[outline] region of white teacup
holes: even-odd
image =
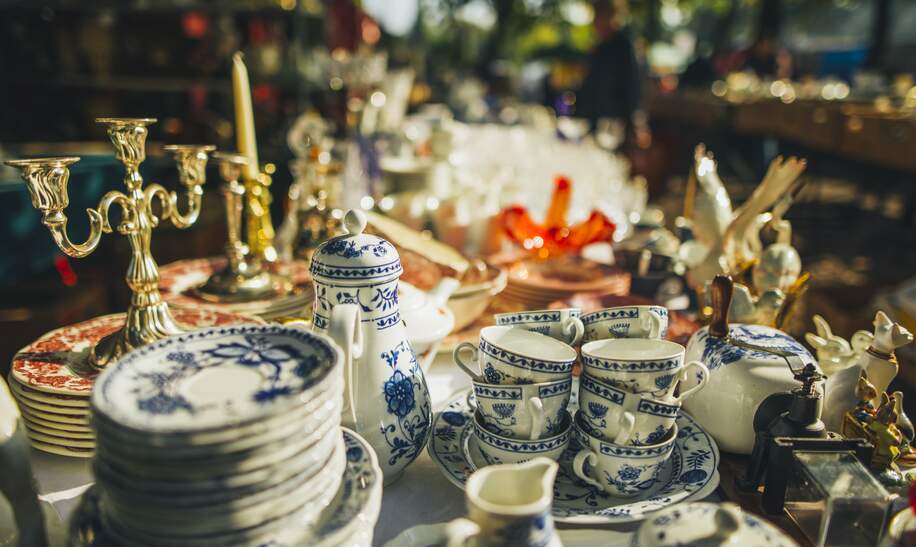
[[[589,433],[587,426],[582,423],[578,412],[575,420],[574,433],[581,448],[573,460],[573,471],[577,477],[615,497],[628,498],[636,496],[656,486],[658,471],[671,454],[677,437],[677,428],[676,423],[665,438],[656,444],[644,446],[627,446],[605,441]]]
[[[580,310],[576,308],[566,308],[562,309],[552,309],[496,314],[494,317],[498,326],[512,326],[546,335],[571,345],[578,344],[584,333],[584,326],[580,318]]]
[[[696,372],[698,389],[703,387],[708,380],[709,371],[702,362],[694,361],[684,365],[685,348],[679,344],[664,340],[640,339],[611,339],[590,342],[582,346],[582,355],[581,360],[586,374],[631,393],[650,394],[654,397],[670,397],[677,383],[678,377],[686,378],[690,371]],[[689,393],[697,391],[693,389]]]
[[[587,424],[592,434],[606,441],[637,446],[654,444],[665,437],[675,423],[681,407],[681,400],[696,390],[691,390],[678,397],[672,397],[668,399],[656,399],[639,394],[630,393],[585,374],[580,377],[578,397],[580,413],[583,424]],[[628,431],[622,431],[621,418],[626,412],[633,415],[633,427]]]
[[[577,358],[577,352],[571,346],[545,335],[535,332],[504,326],[492,326],[481,329],[479,343],[477,347],[467,341],[458,345],[453,352],[454,362],[473,379],[491,384],[512,385],[555,381],[570,378],[573,366]],[[477,360],[479,371],[475,371],[469,364]],[[462,359],[462,353],[471,353],[471,359]]]
[[[570,397],[572,378],[553,382],[519,385],[497,385],[473,381],[474,399],[469,398],[469,405],[479,413],[487,429],[494,433],[515,439],[538,439],[560,433],[564,413]]]
[[[661,339],[666,337],[669,317],[666,307],[650,305],[639,305],[637,306],[625,306],[602,309],[580,316],[585,328],[584,342],[614,338],[638,338]]]
[[[568,446],[572,431],[572,419],[567,411],[563,411],[560,433],[534,441],[530,440],[519,440],[495,434],[488,430],[482,420],[479,413],[475,413],[473,423],[476,448],[479,454],[487,465],[507,463],[519,463],[527,461],[539,456],[543,456],[553,460],[558,460]]]

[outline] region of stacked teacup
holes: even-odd
[[[170,338],[132,351],[100,375],[92,396],[92,423],[98,436],[94,467],[100,499],[101,518],[108,533],[123,545],[191,546],[200,545],[264,545],[282,537],[290,544],[298,544],[314,534],[315,522],[338,492],[348,455],[339,424],[342,400],[341,350],[326,338],[294,328],[255,325],[206,329]]]
[[[677,420],[683,400],[705,386],[709,372],[701,362],[684,363],[685,348],[679,344],[661,339],[667,329],[668,311],[661,306],[628,306],[600,310],[583,316],[585,336],[581,351],[582,374],[579,383],[578,399],[579,409],[574,420],[575,439],[579,449],[573,461],[573,470],[579,478],[616,497],[632,497],[653,487],[658,472],[672,452],[677,438]],[[692,374],[696,375],[697,383],[691,389],[678,393],[678,384]]]
[[[567,448],[572,430],[572,420],[567,408],[571,392],[573,367],[577,359],[577,351],[570,345],[578,342],[584,331],[577,309],[531,311],[496,315],[497,325],[481,329],[478,347],[468,343],[461,344],[454,350],[454,360],[473,380],[473,397],[470,401],[475,410],[473,429],[476,439],[475,448],[486,464],[520,463],[541,455],[556,460]]]

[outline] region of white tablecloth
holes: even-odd
[[[382,545],[406,529],[415,525],[439,523],[461,516],[465,513],[463,491],[448,482],[424,450],[418,458],[395,483],[385,487],[381,511],[375,531],[375,545]],[[51,455],[33,449],[33,468],[42,498],[50,504],[62,522],[66,522],[78,502],[79,496],[91,483],[90,461]],[[434,410],[438,410],[459,393],[468,390],[471,381],[452,363],[449,357],[440,356],[434,362],[427,374],[427,380],[434,404]],[[604,546],[629,545],[630,537],[637,526],[630,525],[603,528],[601,542]]]

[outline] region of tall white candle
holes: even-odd
[[[255,180],[258,175],[258,159],[256,137],[248,72],[243,60],[241,52],[236,52],[233,56],[233,68],[232,73],[237,147],[240,154],[249,158],[250,164],[243,167],[242,172],[245,180]]]

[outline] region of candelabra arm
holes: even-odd
[[[72,243],[67,234],[67,217],[60,211],[44,215],[42,222],[49,230],[55,242],[62,252],[73,258],[82,258],[92,253],[97,247],[104,229],[105,220],[100,212],[90,208],[85,209],[89,217],[90,227],[89,235],[84,243]]]
[[[122,212],[122,217],[118,229],[119,233],[125,234],[134,230],[136,225],[136,212],[134,202],[127,196],[119,191],[110,191],[105,194],[101,200],[98,210],[99,215],[101,219],[101,228],[104,233],[111,233],[112,229],[109,219],[109,213],[110,207],[114,204],[120,205]]]
[[[175,192],[171,192],[172,211],[171,216],[171,220],[174,225],[179,228],[188,228],[196,222],[200,214],[203,192],[202,185],[188,187],[184,195],[187,201],[187,211],[184,215],[179,210],[178,200],[179,196]]]
[[[176,210],[177,195],[173,192],[171,193],[159,184],[153,183],[146,186],[143,192],[144,196],[144,201],[147,215],[153,228],[157,227],[161,220],[172,218],[173,223]],[[158,197],[162,207],[161,214],[157,217],[153,211],[153,201]]]

